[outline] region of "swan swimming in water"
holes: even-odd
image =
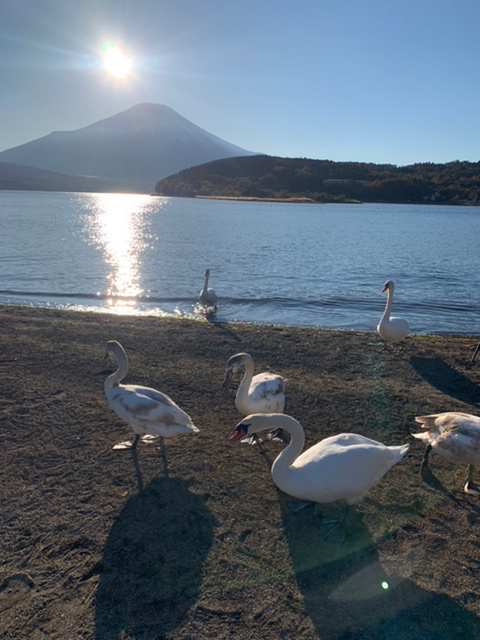
[[[236,394],[235,404],[240,414],[245,415],[261,413],[283,413],[285,405],[285,380],[281,375],[264,372],[254,375],[254,364],[252,356],[247,353],[239,353],[230,357],[226,364],[223,386],[227,387],[233,375],[243,367],[245,372]],[[271,439],[284,440],[282,431],[278,428],[275,433],[271,435]],[[255,436],[247,437],[242,441],[254,444],[260,440]]]
[[[203,289],[199,293],[199,299],[204,308],[210,307],[217,308],[217,301],[218,301],[216,293],[214,289],[208,287],[210,273],[210,269],[206,269],[204,276],[205,280]]]
[[[443,413],[415,417],[415,421],[421,424],[425,431],[411,435],[427,443],[423,457],[421,469],[422,475],[427,470],[430,451],[435,451],[447,459],[459,464],[468,465],[468,473],[464,491],[471,494],[480,495],[480,487],[473,483],[474,466],[480,464],[480,417],[460,412],[447,412]]]
[[[290,443],[276,458],[271,469],[272,480],[279,489],[295,498],[321,504],[342,500],[346,502],[347,509],[342,519],[329,529],[328,535],[342,526],[341,540],[344,536],[343,525],[349,506],[355,504],[365,497],[372,486],[376,484],[390,468],[402,459],[408,450],[409,445],[389,446],[355,433],[344,433],[323,439],[302,453],[305,441],[303,429],[299,422],[292,417],[284,414],[258,414],[245,417],[237,426],[235,432],[230,438],[232,442],[264,430],[281,427],[291,435]]]
[[[129,441],[115,445],[114,449],[136,448],[141,435],[146,434],[142,439],[148,441],[159,436],[164,438],[168,438],[183,434],[193,434],[199,432],[189,416],[168,396],[154,389],[138,385],[123,385],[119,383],[125,377],[128,371],[128,359],[124,349],[119,342],[112,340],[107,343],[106,359],[111,352],[118,362],[118,368],[114,373],[108,376],[104,384],[105,394],[111,407],[116,414],[130,425],[135,435],[133,443]]]
[[[402,341],[409,333],[409,326],[406,320],[395,317],[390,317],[393,299],[394,287],[393,281],[389,280],[385,282],[382,292],[387,291],[387,300],[384,313],[377,327],[377,332],[385,341],[394,343]]]

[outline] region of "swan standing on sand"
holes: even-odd
[[[401,342],[409,333],[409,326],[406,320],[390,316],[392,305],[394,289],[394,285],[393,281],[389,280],[385,282],[382,292],[387,291],[387,300],[384,313],[377,327],[378,334],[387,342]]]
[[[291,435],[290,443],[276,458],[271,469],[271,476],[277,487],[289,495],[299,499],[322,504],[343,500],[347,503],[347,508],[340,522],[336,522],[327,532],[327,536],[337,529],[341,528],[341,540],[344,536],[343,525],[349,506],[358,503],[393,465],[400,461],[407,452],[409,445],[387,446],[358,434],[344,433],[323,439],[302,453],[305,441],[303,429],[299,422],[292,417],[284,414],[248,415],[237,425],[235,433],[231,437],[231,442],[264,430],[281,427]]]
[[[263,372],[253,376],[254,368],[253,358],[247,353],[239,353],[229,358],[226,365],[223,386],[227,387],[232,377],[240,368],[244,367],[245,373],[236,393],[235,404],[240,414],[245,415],[260,413],[283,413],[285,405],[285,380],[281,375]],[[269,437],[284,441],[282,430],[278,429]],[[244,442],[254,444],[260,440],[255,436],[245,438]]]
[[[217,297],[216,293],[213,289],[208,287],[209,278],[210,274],[210,269],[206,269],[204,276],[205,280],[203,289],[199,292],[199,299],[201,303],[205,308],[210,307],[217,308]]]
[[[422,476],[428,466],[428,459],[432,450],[455,463],[468,465],[468,473],[464,491],[471,494],[480,494],[480,487],[473,483],[473,477],[474,465],[480,464],[480,418],[472,415],[460,412],[447,412],[443,413],[415,417],[415,421],[421,424],[424,432],[412,434],[414,437],[427,442],[421,468]]]
[[[119,342],[112,340],[107,343],[106,359],[111,352],[118,361],[118,369],[106,379],[104,386],[107,399],[114,412],[131,426],[135,435],[133,443],[129,441],[115,445],[114,449],[136,448],[141,434],[147,434],[146,441],[158,436],[168,438],[183,434],[193,434],[199,432],[189,416],[181,409],[166,395],[154,389],[138,385],[123,385],[119,383],[125,377],[128,371],[128,360],[125,351]]]

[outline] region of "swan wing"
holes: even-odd
[[[112,395],[111,402],[118,414],[129,422],[135,422],[143,424],[150,423],[161,423],[182,425],[188,427],[192,427],[193,423],[188,414],[181,409],[167,396],[153,389],[131,385],[127,385],[118,388]]]
[[[411,434],[416,438],[420,439],[431,445],[443,456],[460,463],[476,464],[480,463],[480,417],[460,412],[448,412],[415,417],[415,421],[421,424],[424,432]]]
[[[475,416],[461,412],[446,412],[442,413],[434,414],[423,416],[419,416],[415,417],[415,421],[421,424],[423,429],[432,429],[442,431],[454,429],[459,430],[465,429],[467,431],[473,428],[475,430],[480,428],[480,417]]]
[[[254,376],[250,385],[248,396],[249,401],[259,406],[265,406],[264,412],[282,412],[285,401],[285,381],[281,376],[264,372]],[[283,406],[281,410],[276,409],[279,405]]]
[[[370,488],[380,480],[386,472],[404,456],[408,449],[408,445],[390,447],[356,434],[341,434],[322,441],[304,452],[291,466],[292,478],[304,493],[303,498],[323,503],[343,499],[352,504],[364,497]]]

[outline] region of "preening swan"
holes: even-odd
[[[409,445],[387,446],[358,434],[344,433],[323,439],[302,453],[304,445],[304,431],[299,422],[289,415],[275,413],[266,415],[259,414],[246,416],[237,426],[235,432],[231,437],[231,441],[235,441],[247,435],[280,426],[291,435],[290,443],[276,458],[271,469],[271,476],[276,486],[286,493],[296,498],[322,504],[344,500],[348,506],[359,502],[393,465],[400,461],[407,452]],[[332,530],[343,523],[344,518],[334,526]]]
[[[239,353],[229,358],[226,364],[223,386],[228,386],[233,375],[241,368],[245,369],[244,375],[236,393],[235,404],[240,414],[245,415],[260,413],[283,413],[285,404],[285,380],[281,375],[263,372],[253,376],[254,368],[253,358],[247,353]],[[278,429],[271,437],[276,439],[283,440],[283,433]],[[245,442],[255,444],[258,440],[257,436],[245,438]]]
[[[458,412],[446,412],[442,413],[415,417],[415,421],[421,424],[425,431],[411,435],[427,443],[422,463],[421,470],[423,474],[427,468],[429,455],[432,450],[455,463],[468,465],[468,471],[467,480],[463,490],[467,493],[480,494],[480,486],[473,484],[473,477],[474,465],[480,464],[480,418],[469,414]]]
[[[142,434],[147,434],[146,441],[149,436],[168,438],[183,434],[193,434],[199,431],[187,414],[177,406],[175,402],[166,395],[154,389],[138,385],[123,385],[119,383],[125,377],[128,371],[128,360],[125,351],[119,342],[112,340],[107,343],[106,358],[110,352],[114,355],[118,363],[118,369],[106,379],[104,386],[107,399],[111,407],[116,414],[130,425],[135,435],[133,443],[129,442],[122,443],[113,447],[114,449],[135,448]]]
[[[199,299],[201,303],[204,307],[212,307],[216,310],[217,304],[217,296],[214,289],[208,287],[209,278],[210,274],[210,269],[206,269],[204,276],[205,280],[203,289],[199,292]]]
[[[384,313],[377,327],[378,334],[387,342],[401,342],[409,333],[409,326],[406,320],[395,317],[390,317],[393,299],[394,287],[393,281],[389,280],[385,282],[382,292],[387,291],[387,300]]]

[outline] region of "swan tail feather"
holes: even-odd
[[[439,416],[441,414],[430,414],[432,415],[420,416],[416,416],[415,418],[415,422],[420,423],[424,429],[428,429],[436,427],[435,426],[436,420]]]
[[[388,447],[392,452],[394,454],[395,460],[394,464],[402,459],[406,454],[409,448],[409,444],[404,445]]]
[[[428,432],[421,432],[419,433],[412,433],[411,435],[416,438],[425,441],[429,441],[431,440],[430,435]]]

